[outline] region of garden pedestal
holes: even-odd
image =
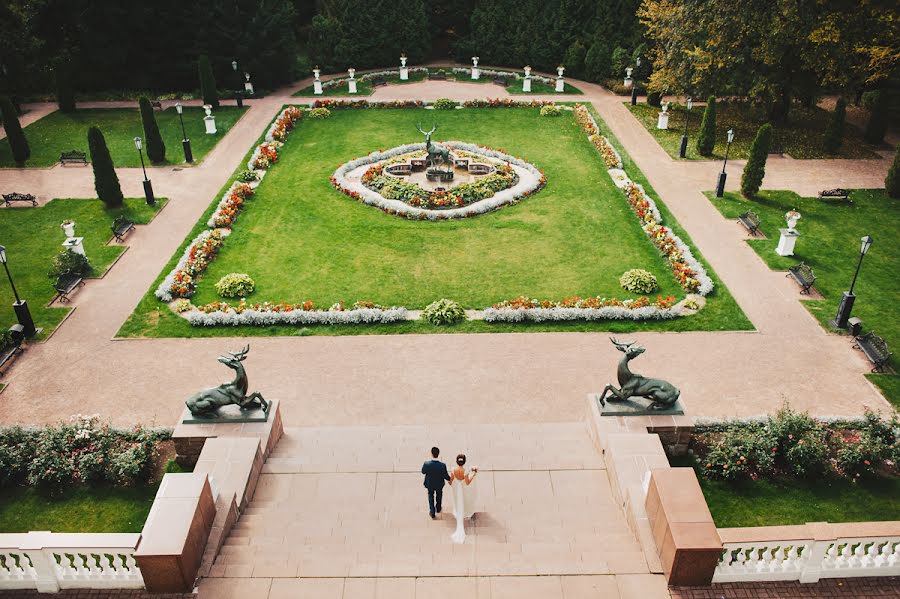
[[[623,80],[623,84],[626,89],[630,89],[633,85],[633,79],[629,77],[628,77]]]
[[[254,88],[252,83],[248,81],[246,81],[244,85],[245,91],[249,94],[254,94]]]
[[[69,237],[66,241],[61,244],[65,249],[70,250],[74,252],[83,256],[86,256],[83,246],[83,237]]]
[[[532,92],[531,91],[531,77],[527,77],[523,79],[523,92],[528,93]]]
[[[216,134],[217,132],[215,122],[215,118],[212,114],[208,116],[204,117],[205,128],[207,134]]]
[[[473,67],[472,70],[471,75],[471,79],[474,80],[478,80],[480,77],[480,71],[477,67]]]
[[[401,67],[399,72],[400,80],[408,80],[409,78],[409,71],[408,67]]]
[[[564,85],[564,80],[562,77],[558,77],[556,81],[555,90],[558,93],[563,93],[565,88]]]
[[[659,112],[658,115],[657,129],[662,130],[667,130],[668,128],[669,112]]]
[[[350,79],[348,82],[349,93],[352,94],[356,94],[357,92],[357,83],[355,79]]]
[[[317,95],[321,95],[323,92],[322,84],[321,80],[316,79],[313,84],[314,90],[314,94]]]
[[[794,256],[794,249],[796,241],[799,236],[799,233],[790,229],[781,228],[780,231],[780,237],[778,245],[776,249],[776,253],[782,256]]]

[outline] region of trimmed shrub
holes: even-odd
[[[823,149],[830,154],[834,154],[838,152],[843,141],[846,113],[846,100],[840,97],[837,101],[834,112],[832,114],[825,132],[823,143]]]
[[[0,430],[0,487],[17,483],[24,479],[29,465],[33,458],[33,447],[30,442],[33,434],[18,426]]]
[[[259,177],[256,171],[247,170],[243,170],[237,175],[237,180],[246,183],[250,183],[258,180]]]
[[[98,127],[93,126],[88,129],[87,137],[90,156],[95,182],[95,189],[100,200],[109,208],[117,208],[122,206],[124,198],[104,136]]]
[[[575,40],[568,48],[565,53],[563,63],[566,67],[567,71],[574,77],[582,77],[584,73],[584,65],[587,49],[580,40]]]
[[[234,298],[243,298],[253,293],[255,286],[253,279],[249,275],[242,273],[229,273],[221,278],[215,285],[215,290],[221,297]]]
[[[600,42],[596,42],[589,49],[585,57],[585,76],[590,81],[600,81],[605,78],[610,69],[610,52],[608,48]]]
[[[0,114],[15,164],[19,167],[24,167],[31,154],[29,145],[23,130],[20,124],[16,110],[9,97],[0,97]]]
[[[656,107],[661,108],[662,102],[662,94],[658,92],[652,92],[647,94],[646,101],[648,105]]]
[[[309,114],[311,118],[320,119],[325,119],[331,116],[331,111],[327,108],[324,107],[315,108],[310,110]]]
[[[148,98],[142,96],[139,99],[139,105],[144,134],[144,139],[145,149],[148,157],[151,162],[157,163],[165,161],[165,145],[160,133],[153,109]]]
[[[900,145],[898,145],[895,154],[893,162],[885,179],[885,187],[888,195],[893,198],[900,198]]]
[[[889,101],[888,94],[883,90],[877,90],[872,92],[867,101],[870,106],[870,113],[863,136],[865,141],[871,144],[877,145],[883,143],[889,120]]]
[[[465,311],[459,303],[452,300],[444,299],[440,299],[428,305],[422,312],[421,319],[426,321],[434,325],[446,325],[455,324],[466,320]]]
[[[219,108],[219,101],[216,88],[216,83],[212,68],[208,56],[204,54],[199,57],[198,66],[200,83],[201,95],[205,104],[211,105],[215,108]]]
[[[61,112],[66,113],[73,113],[76,109],[76,105],[72,80],[71,65],[60,65],[55,70],[55,76],[58,106]]]
[[[60,251],[55,257],[52,266],[48,273],[48,277],[53,280],[65,273],[72,273],[84,278],[92,272],[92,267],[87,257],[68,248]]]
[[[551,105],[545,105],[540,110],[540,115],[543,117],[557,117],[561,115],[561,110],[559,107]]]
[[[826,427],[805,412],[796,412],[786,405],[773,416],[769,416],[768,427],[777,442],[776,462],[779,467],[796,476],[813,476],[825,471],[827,464],[827,448],[825,440]]]
[[[435,100],[433,104],[434,109],[439,110],[451,110],[456,108],[457,104],[456,102],[450,99],[446,98],[440,98]]]
[[[658,288],[658,281],[654,275],[648,271],[643,269],[631,269],[622,274],[619,280],[622,287],[627,291],[634,293],[646,294],[652,292]]]
[[[765,426],[756,425],[742,428],[737,427],[726,430],[719,439],[709,450],[702,465],[702,471],[707,477],[728,480],[735,480],[753,478],[773,472],[777,447],[775,440]]]
[[[627,67],[631,64],[631,57],[628,50],[620,46],[614,49],[611,56],[611,69],[612,77],[620,79],[624,79]]]
[[[700,128],[697,138],[697,151],[703,156],[711,156],[715,145],[716,131],[716,100],[715,96],[710,96],[707,101],[707,105],[704,111]]]
[[[772,140],[772,126],[767,123],[760,127],[750,149],[750,155],[742,173],[741,182],[741,192],[744,197],[751,198],[758,192],[765,175],[765,167]]]

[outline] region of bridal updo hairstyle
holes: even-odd
[[[466,462],[466,458],[465,454],[459,454],[456,458],[456,462],[458,466],[463,466]]]

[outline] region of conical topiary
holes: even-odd
[[[87,132],[88,144],[95,182],[95,189],[99,198],[109,208],[116,208],[122,206],[124,198],[104,136],[98,127],[92,125]]]
[[[165,161],[165,145],[160,133],[153,109],[149,99],[142,96],[139,100],[139,104],[145,139],[145,146],[147,155],[151,162],[157,163]]]
[[[25,166],[25,162],[29,159],[31,154],[29,145],[19,121],[15,107],[9,98],[4,96],[0,100],[0,116],[2,116],[3,124],[15,164],[19,167]]]
[[[829,154],[834,154],[838,152],[843,141],[844,127],[846,115],[846,100],[843,98],[839,98],[826,130],[823,143],[823,149]]]
[[[209,59],[207,55],[201,55],[199,59],[198,65],[201,89],[201,93],[204,103],[212,106],[218,109],[219,103],[216,87],[216,83],[212,68]]]
[[[697,151],[703,156],[711,156],[715,145],[716,133],[716,100],[715,96],[710,96],[707,101],[707,105],[704,111],[700,128],[697,139]]]
[[[883,143],[885,134],[887,130],[889,117],[889,103],[888,94],[883,90],[878,90],[874,92],[870,115],[864,133],[864,140],[871,144],[877,145]]]
[[[888,195],[893,198],[900,198],[900,146],[898,144],[892,165],[889,170],[885,180],[885,186]]]
[[[772,126],[767,123],[760,127],[754,140],[750,150],[750,155],[742,173],[741,184],[741,192],[743,196],[749,198],[754,196],[759,190],[765,174],[765,167],[772,140]]]
[[[76,109],[76,105],[72,79],[71,66],[69,64],[56,66],[55,73],[58,106],[61,112],[66,113],[73,113]]]

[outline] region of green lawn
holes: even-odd
[[[710,194],[710,200],[727,218],[734,218],[751,208],[761,217],[761,229],[769,239],[751,239],[750,244],[773,270],[782,270],[803,261],[812,267],[817,277],[815,287],[826,299],[803,302],[812,314],[828,329],[827,321],[834,318],[842,293],[849,289],[858,262],[861,236],[872,235],[874,242],[863,262],[854,290],[857,297],[853,313],[864,321],[865,330],[875,330],[895,352],[900,348],[900,311],[897,307],[897,300],[900,296],[900,262],[896,250],[896,228],[900,220],[900,202],[887,196],[883,190],[857,190],[852,193],[853,204],[823,202],[815,198],[802,198],[793,192],[781,191],[762,191],[754,202],[746,200],[736,193],[726,193],[724,199],[716,199]],[[796,228],[801,235],[796,244],[794,257],[781,257],[775,253],[780,229],[786,226],[783,214],[790,209],[796,209],[803,215]],[[872,375],[870,379],[881,387],[886,396],[896,407],[900,408],[900,386],[897,375]],[[891,361],[896,370],[898,363],[896,356]]]
[[[335,111],[328,121],[305,121],[288,140],[277,163],[243,212],[218,259],[206,273],[193,300],[197,305],[218,299],[212,285],[227,272],[246,272],[255,278],[257,289],[250,301],[313,301],[321,306],[364,299],[418,309],[441,297],[454,298],[468,308],[480,308],[523,294],[550,299],[597,295],[628,297],[617,282],[622,271],[639,266],[655,272],[661,285],[660,293],[682,296],[669,270],[642,231],[627,204],[606,173],[599,155],[576,126],[570,112],[558,119],[540,118],[536,109],[470,110],[441,113],[441,138],[467,140],[505,150],[529,160],[547,172],[548,184],[540,193],[518,205],[470,219],[438,223],[408,221],[348,199],[331,188],[328,178],[339,164],[376,148],[386,148],[412,141],[415,123],[433,113],[413,110]],[[179,336],[344,334],[572,330],[709,330],[753,328],[711,270],[718,287],[697,316],[664,323],[580,323],[528,325],[489,325],[478,321],[446,329],[417,322],[371,327],[193,329],[154,298],[151,291],[178,259],[178,251],[119,334],[127,336]],[[647,183],[626,156],[627,168],[639,182]],[[690,241],[660,204],[669,225]],[[186,238],[192,239],[205,225],[206,214]]]
[[[156,493],[158,482],[150,485],[133,487],[110,486],[97,488],[77,486],[70,488],[62,498],[48,498],[32,487],[22,486],[0,488],[0,533],[12,533],[44,530],[59,533],[134,533],[141,532]]]
[[[47,167],[57,163],[61,152],[74,149],[87,152],[87,129],[93,125],[99,126],[103,132],[114,163],[118,167],[140,167],[140,159],[132,138],[144,136],[139,110],[135,109],[80,109],[70,115],[57,111],[31,124],[24,130],[33,154],[25,165],[31,167]],[[183,116],[186,133],[191,142],[195,163],[199,162],[231,128],[245,110],[232,106],[223,106],[213,112],[216,117],[217,135],[206,135],[203,121],[204,111],[201,107],[185,107]],[[182,131],[178,115],[173,107],[161,112],[156,110],[156,118],[166,146],[167,161],[160,164],[184,164],[182,145]],[[0,142],[0,167],[15,167],[8,141],[4,138]],[[150,165],[145,153],[144,160]]]
[[[59,226],[64,219],[73,219],[76,223],[75,235],[84,237],[85,251],[94,268],[94,275],[99,277],[124,250],[124,244],[105,245],[113,237],[110,227],[115,217],[121,214],[138,223],[147,223],[166,200],[160,200],[155,208],[146,205],[145,199],[127,199],[124,209],[108,212],[98,199],[55,199],[40,207],[26,207],[4,208],[0,214],[0,242],[6,247],[9,268],[20,297],[27,300],[37,327],[43,327],[42,335],[47,336],[65,317],[70,308],[58,306],[46,307],[55,294],[47,274],[65,236]],[[9,283],[5,280],[0,285],[0,327],[7,328],[16,321],[12,306],[14,299]]]
[[[817,107],[809,110],[795,105],[791,111],[791,123],[785,127],[776,127],[775,140],[781,143],[785,153],[796,159],[827,158],[879,158],[873,147],[862,141],[860,131],[848,122],[845,127],[844,143],[837,155],[827,155],[822,148],[822,140],[831,113]],[[695,106],[690,113],[687,159],[705,160],[722,159],[725,153],[728,129],[733,128],[736,134],[729,153],[729,158],[742,159],[749,157],[749,151],[758,129],[767,119],[755,108],[724,102],[717,102],[717,138],[712,157],[703,157],[697,152],[696,143],[704,106]],[[659,108],[642,103],[632,106],[629,101],[626,106],[643,126],[651,133],[666,152],[673,158],[679,158],[681,138],[684,131],[684,108],[680,105],[670,104],[669,130],[656,129]]]

